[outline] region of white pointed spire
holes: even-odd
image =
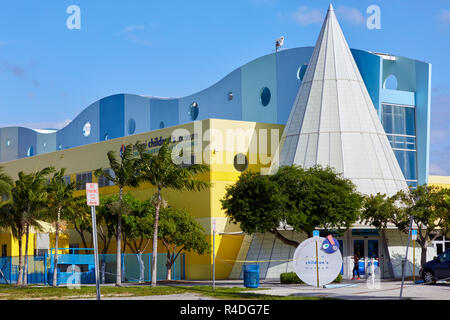
[[[318,164],[332,167],[354,182],[360,192],[367,194],[385,193],[391,195],[401,189],[406,189],[407,185],[356,64],[338,22],[332,5],[330,4],[328,11],[302,83],[293,106],[280,143],[279,165],[288,165],[295,164],[304,167],[310,167]],[[272,170],[276,170],[278,163],[274,162]]]

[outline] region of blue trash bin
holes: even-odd
[[[245,265],[243,266],[244,278],[244,286],[248,288],[258,288],[259,286],[259,265]]]

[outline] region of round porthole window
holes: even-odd
[[[302,66],[298,68],[297,73],[297,79],[302,81],[307,69],[307,64],[303,64]]]
[[[199,112],[199,108],[197,103],[195,102],[194,102],[190,105],[189,112],[189,113],[191,120],[196,120],[198,116]]]
[[[62,145],[61,144],[58,146],[58,150],[62,150]]]
[[[43,148],[46,148],[47,144],[45,141],[43,144]]]
[[[270,88],[264,87],[265,88],[261,89],[260,95],[260,99],[261,103],[263,106],[267,106],[270,102],[271,97],[271,93],[269,89]]]
[[[161,121],[160,124],[160,129],[165,128],[165,125],[163,121]]]
[[[109,138],[108,134],[106,133],[104,136],[104,141],[107,141]]]
[[[6,146],[9,147],[11,145],[11,141],[8,139],[6,142]]]
[[[128,122],[128,133],[131,135],[135,133],[136,127],[136,121],[132,118],[130,118]]]
[[[90,135],[91,131],[91,126],[90,122],[86,122],[83,127],[83,132],[82,130],[83,136],[88,137]]]
[[[28,149],[27,153],[27,157],[32,157],[34,154],[34,150],[32,146],[31,145]]]
[[[242,172],[246,171],[248,167],[248,161],[247,157],[244,154],[240,153],[241,154],[237,154],[234,158],[234,167],[237,171]]]

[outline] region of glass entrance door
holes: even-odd
[[[366,275],[366,271],[371,265],[371,263],[374,263],[375,267],[378,267],[379,261],[379,239],[366,239],[353,239],[353,256],[356,254],[359,258],[359,272],[361,276]]]

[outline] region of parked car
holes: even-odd
[[[428,261],[420,270],[420,275],[422,279],[423,279],[425,283],[433,283],[436,281],[447,279],[450,279],[450,249],[448,249],[438,256],[433,259],[432,261]]]

